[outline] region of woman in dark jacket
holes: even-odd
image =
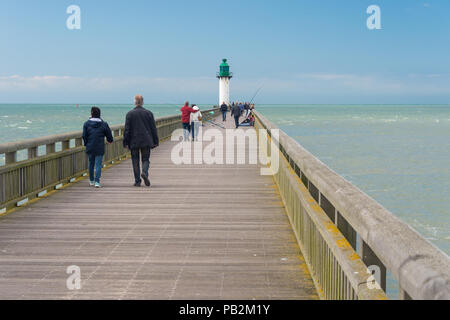
[[[86,147],[86,152],[88,156],[89,164],[89,169],[90,185],[100,189],[101,186],[100,181],[102,166],[102,162],[105,151],[105,136],[108,143],[113,143],[113,138],[112,133],[107,122],[103,121],[100,117],[102,113],[98,107],[92,107],[91,112],[91,118],[87,121],[85,123],[83,127],[83,140]]]

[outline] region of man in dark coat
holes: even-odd
[[[158,146],[159,144],[159,139],[153,113],[143,107],[144,98],[140,95],[135,96],[135,108],[127,113],[126,118],[123,143],[124,147],[130,149],[131,153],[135,182],[134,186],[140,187],[142,178],[146,186],[150,186],[149,174],[148,173],[150,162],[150,150]],[[142,174],[140,170],[140,155],[142,162]]]
[[[86,153],[88,156],[90,185],[97,188],[101,188],[100,180],[101,174],[103,157],[105,153],[105,136],[108,143],[113,143],[113,136],[108,123],[101,119],[101,110],[95,106],[91,108],[91,118],[84,123],[82,136],[84,144],[86,148]]]
[[[239,126],[239,119],[241,115],[241,110],[240,105],[236,104],[232,109],[231,114],[233,115],[235,120],[235,125],[237,129]]]

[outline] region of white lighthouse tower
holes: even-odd
[[[223,59],[221,64],[220,65],[220,70],[217,74],[217,78],[219,78],[219,106],[223,103],[224,103],[228,105],[230,104],[230,98],[229,91],[230,79],[232,78],[232,74],[229,70],[230,68],[227,62],[227,59]]]

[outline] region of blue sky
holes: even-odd
[[[169,1],[40,0],[4,0],[0,4],[0,103],[26,102],[51,103],[128,103],[136,93],[142,93],[150,103],[178,103],[187,99],[200,103],[217,103],[218,83],[215,74],[222,58],[228,58],[235,76],[231,83],[231,96],[233,100],[249,99],[259,87],[264,86],[255,102],[263,103],[450,103],[450,1],[446,0],[359,0],[233,1]],[[67,30],[66,25],[66,8],[73,3],[81,8],[81,30]],[[370,30],[366,27],[367,7],[373,4],[380,6],[382,30]]]

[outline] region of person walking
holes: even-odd
[[[240,111],[240,115],[242,115],[244,111],[244,104],[245,103],[241,102],[239,104]]]
[[[182,113],[182,124],[184,136],[184,141],[188,141],[189,140],[190,126],[190,114],[194,111],[192,107],[189,107],[189,103],[187,100],[184,105],[180,110]]]
[[[235,125],[237,129],[239,126],[239,119],[241,114],[241,110],[240,105],[236,104],[233,108],[231,113],[235,120]]]
[[[192,141],[198,141],[199,130],[202,123],[201,121],[202,119],[202,115],[200,111],[198,106],[194,105],[193,106],[193,111],[190,115],[191,128],[192,134]]]
[[[90,185],[97,188],[101,188],[100,180],[101,176],[103,158],[105,151],[105,136],[108,143],[113,143],[113,137],[109,124],[101,119],[101,110],[95,106],[91,108],[91,118],[84,123],[82,136],[88,158],[88,162]]]
[[[223,120],[221,121],[226,121],[226,117],[228,109],[228,106],[224,101],[220,107],[220,111],[222,112],[222,118]]]
[[[143,178],[146,187],[151,185],[148,172],[150,164],[150,156],[151,150],[159,145],[159,139],[154,117],[152,112],[143,107],[144,101],[142,95],[136,95],[134,100],[135,108],[127,113],[126,117],[123,142],[123,146],[131,151],[132,160],[135,182],[134,186],[140,187]],[[140,158],[142,162],[142,173],[140,169]]]
[[[250,106],[249,103],[246,102],[244,105],[244,109],[246,112],[245,116],[247,119],[250,110]]]

